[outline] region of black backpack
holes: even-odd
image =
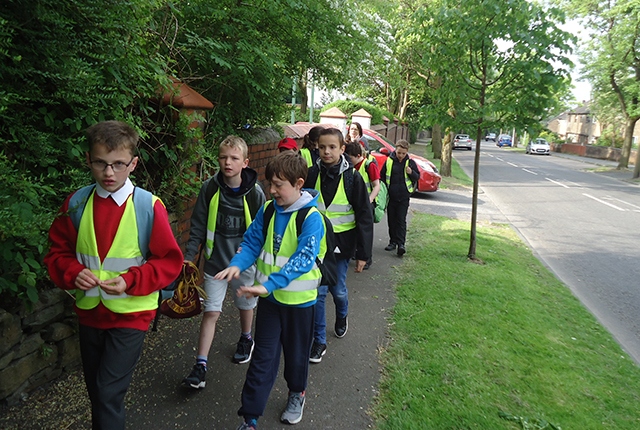
[[[323,262],[316,256],[316,264],[321,271],[322,277],[320,285],[334,286],[338,283],[337,274],[337,261],[334,252],[336,245],[333,229],[331,222],[325,215],[318,211],[323,218],[325,226],[325,237],[327,250]],[[274,214],[275,210],[273,202],[268,202],[264,210],[263,227],[263,236],[266,240],[268,226]],[[304,221],[311,207],[306,207],[297,211],[296,220],[296,235],[299,236]]]

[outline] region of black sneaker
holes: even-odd
[[[363,270],[368,270],[372,264],[372,259],[370,258],[366,263],[364,267],[363,266]]]
[[[387,251],[391,251],[395,250],[397,245],[394,243],[390,243],[384,248],[386,252]]]
[[[309,361],[312,363],[317,363],[321,362],[323,356],[325,355],[327,347],[326,344],[322,344],[317,342],[314,340],[311,351]]]
[[[347,316],[343,317],[345,318],[337,318],[335,324],[334,328],[335,330],[335,335],[339,338],[341,338],[345,336],[347,332],[348,328],[348,323]]]
[[[206,384],[205,380],[206,372],[206,367],[202,364],[195,364],[191,372],[188,376],[183,379],[183,384],[189,386],[193,388],[198,389],[204,388]]]
[[[237,364],[243,364],[248,362],[251,360],[252,354],[254,347],[254,340],[241,336],[237,344],[237,348],[235,353],[233,357],[233,362]]]
[[[403,245],[399,245],[397,251],[397,255],[401,257],[402,256],[406,253],[406,250],[404,246]]]

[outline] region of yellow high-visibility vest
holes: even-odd
[[[124,212],[111,247],[102,263],[98,252],[93,213],[93,202],[95,192],[91,192],[80,221],[76,246],[77,260],[93,272],[99,280],[111,279],[127,272],[130,267],[141,266],[146,261],[138,243],[138,229],[132,196],[128,196]],[[108,294],[98,286],[86,291],[75,289],[76,304],[78,308],[87,310],[96,307],[101,301],[106,308],[116,313],[127,313],[153,310],[157,308],[159,292],[155,292],[145,296],[132,296],[125,293],[114,295]],[[154,196],[152,200],[154,205],[158,198]]]

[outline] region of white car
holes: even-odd
[[[537,154],[550,155],[550,145],[545,139],[541,138],[537,138],[530,141],[527,145],[525,151],[526,154]]]
[[[453,143],[453,149],[462,148],[466,148],[467,150],[471,150],[472,148],[472,144],[471,140],[468,135],[464,134],[459,134],[455,136]]]
[[[496,140],[496,134],[494,133],[489,133],[485,136],[485,140],[487,141],[491,141],[495,142]]]

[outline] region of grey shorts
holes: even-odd
[[[239,279],[234,279],[228,283],[226,280],[215,280],[213,276],[206,273],[204,275],[204,289],[207,297],[204,301],[204,312],[209,312],[214,311],[221,312],[223,303],[227,290],[227,286],[230,286],[230,293],[232,296],[236,307],[241,310],[249,310],[254,309],[257,303],[257,297],[247,298],[243,296],[238,297],[236,292],[240,286],[248,285],[252,286],[254,283],[256,267],[253,265],[248,269],[241,273]]]

